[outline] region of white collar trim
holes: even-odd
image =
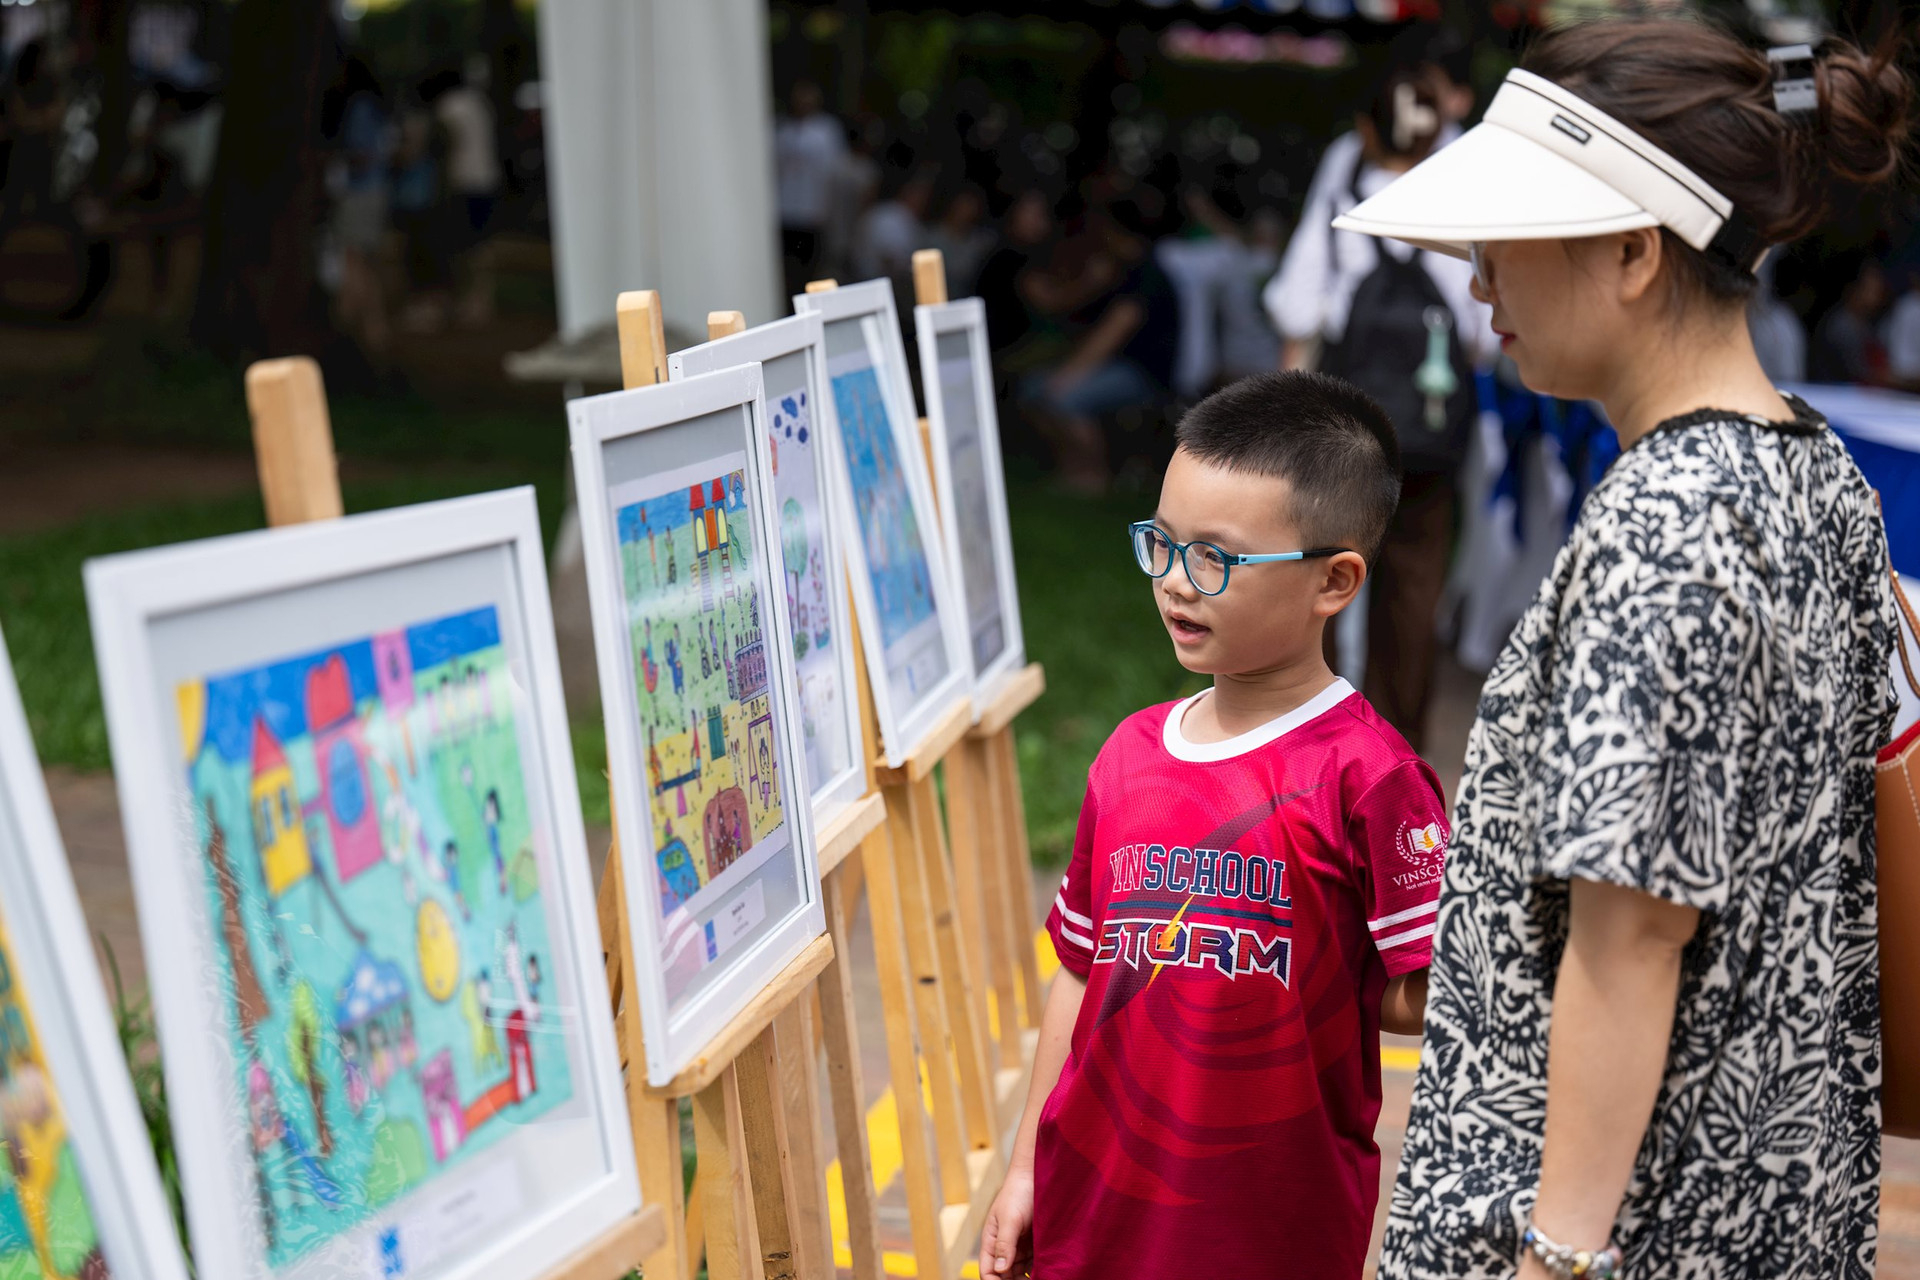
[[[1208,763],[1228,760],[1267,745],[1339,705],[1355,692],[1345,679],[1336,677],[1325,689],[1295,709],[1243,734],[1219,742],[1195,743],[1187,739],[1181,728],[1183,717],[1192,706],[1212,692],[1210,688],[1184,699],[1170,710],[1163,729],[1163,743],[1167,751],[1177,759],[1192,763]]]

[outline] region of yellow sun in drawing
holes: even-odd
[[[459,946],[451,921],[442,905],[437,901],[429,899],[420,906],[417,917],[417,942],[420,974],[427,992],[435,1001],[444,1002],[451,998],[458,986],[460,965]]]

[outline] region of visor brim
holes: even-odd
[[[1496,124],[1484,122],[1333,222],[1336,229],[1404,241],[1455,257],[1467,257],[1469,243],[1508,240],[1576,238],[1658,226],[1659,219],[1591,173],[1537,142]]]

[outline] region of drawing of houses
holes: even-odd
[[[396,963],[378,960],[364,949],[356,955],[349,975],[335,998],[335,1030],[343,1046],[350,1042],[354,1059],[367,1065],[373,1089],[383,1089],[392,1076],[414,1062],[417,1056],[413,1018],[406,979]]]
[[[725,596],[732,597],[731,534],[728,521],[726,483],[717,479],[706,483],[693,485],[688,491],[696,556],[694,573],[701,592],[702,612],[711,612],[716,606],[715,584],[716,568],[711,558],[718,554],[718,571]]]
[[[321,806],[327,819],[338,878],[344,883],[380,862],[383,855],[362,734],[345,662],[337,652],[308,672],[306,688],[307,723],[314,740],[316,764],[320,778]]]
[[[313,867],[291,769],[280,743],[263,719],[256,718],[254,725],[250,798],[254,845],[259,854],[269,895],[277,897],[308,875]]]

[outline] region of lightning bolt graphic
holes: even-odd
[[[1163,950],[1169,948],[1181,919],[1196,897],[1198,893],[1191,893],[1161,933]],[[1150,987],[1167,962],[1156,960],[1146,986]]]

